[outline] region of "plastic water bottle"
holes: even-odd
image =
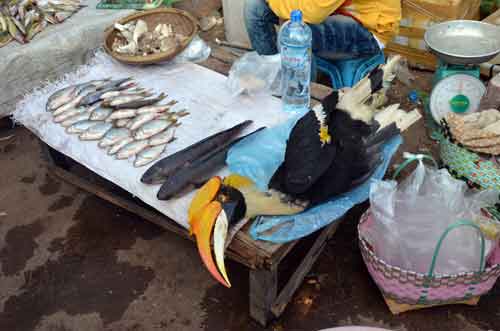
[[[279,34],[279,46],[281,57],[282,68],[281,75],[281,92],[284,111],[303,113],[309,109],[310,103],[310,91],[312,44],[312,32],[308,25],[303,22],[302,12],[298,10],[294,10],[291,14],[291,20],[285,23],[281,28]]]

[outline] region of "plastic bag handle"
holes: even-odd
[[[397,168],[392,178],[394,180],[398,177],[402,170],[403,170],[410,164],[416,161],[420,161],[425,159],[431,161],[433,161],[432,162],[436,168],[439,168],[437,163],[432,156],[424,154],[420,154],[416,155],[407,153],[405,156],[406,160]]]
[[[433,277],[437,260],[442,244],[444,240],[451,231],[457,228],[464,226],[475,228],[480,233],[481,243],[481,253],[479,273],[483,272],[485,268],[485,240],[484,235],[479,226],[472,222],[467,220],[462,220],[450,225],[445,231],[440,238],[434,252],[428,275],[429,279]]]

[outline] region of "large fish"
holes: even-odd
[[[207,181],[217,171],[225,165],[227,154],[230,148],[241,140],[262,130],[264,128],[260,128],[252,133],[230,142],[226,141],[225,144],[221,144],[217,149],[194,162],[180,169],[170,176],[166,180],[161,187],[157,195],[158,200],[168,200],[176,196],[192,185],[200,185]]]
[[[202,140],[180,151],[157,162],[144,173],[141,179],[142,182],[148,184],[161,184],[172,174],[177,170],[191,163],[205,155],[211,152],[219,146],[229,141],[240,133],[243,129],[252,124],[252,121],[245,121],[231,128],[213,135]]]

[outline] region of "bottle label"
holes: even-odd
[[[282,65],[283,65],[289,68],[296,69],[305,69],[306,65],[310,58],[310,49],[301,47],[295,47],[283,45],[281,49],[281,53]]]

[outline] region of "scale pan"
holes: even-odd
[[[433,25],[425,33],[424,39],[429,49],[443,61],[449,64],[464,65],[468,65],[479,64],[487,62],[497,56],[500,52],[500,27],[490,24],[478,21],[466,20],[455,20]]]

